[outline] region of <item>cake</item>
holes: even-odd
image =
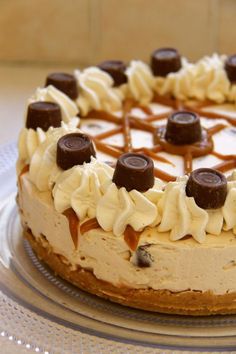
[[[236,314],[236,169],[236,66],[236,56],[222,56],[215,54],[192,64],[172,48],[162,48],[152,52],[150,65],[138,60],[132,61],[127,65],[117,60],[103,62],[96,66],[77,70],[73,74],[55,73],[48,75],[45,86],[36,90],[27,103],[25,126],[20,133],[18,145],[19,157],[17,162],[18,190],[17,199],[24,237],[28,240],[38,258],[45,262],[56,274],[85,291],[124,305],[150,311],[175,314],[192,315]]]

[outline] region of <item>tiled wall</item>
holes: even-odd
[[[79,65],[97,62],[104,59],[117,58],[127,60],[134,58],[148,59],[150,51],[161,46],[173,46],[179,48],[180,52],[194,61],[203,55],[215,51],[228,54],[236,52],[235,35],[236,0],[0,0],[0,62],[13,61],[40,63],[61,63]]]

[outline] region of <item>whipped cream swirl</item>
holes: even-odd
[[[221,103],[225,101],[228,95],[230,87],[230,83],[228,79],[224,68],[224,64],[226,57],[213,54],[211,57],[207,56],[203,58],[196,63],[194,67],[194,75],[191,89],[190,93],[190,97],[197,98],[195,99],[202,100],[209,99],[218,103]]]
[[[169,73],[166,77],[156,77],[155,79],[154,90],[160,95],[174,95],[178,99],[184,100],[188,98],[191,90],[192,83],[194,78],[194,65],[190,63],[184,58],[181,59],[182,63],[181,68],[178,72],[173,73]]]
[[[162,182],[156,179],[156,182],[153,188],[144,193],[134,190],[128,192],[124,187],[118,188],[113,182],[108,186],[103,196],[98,202],[96,215],[99,225],[106,231],[113,231],[114,235],[121,236],[124,232],[127,226],[129,225],[136,231],[142,231],[147,226],[156,226],[160,221],[160,216],[158,213],[157,204],[163,192],[161,191]]]
[[[47,132],[43,131],[41,128],[37,128],[37,130],[24,128],[21,131],[19,135],[18,142],[18,152],[19,154],[17,164],[17,173],[19,174],[24,166],[27,164],[30,164],[32,157],[39,145],[43,143],[46,139],[47,135],[51,133],[51,131],[55,128],[51,127],[50,127]],[[76,128],[78,122],[77,118],[70,120],[70,122],[66,125],[63,121],[61,125],[61,126],[67,129],[66,127],[68,127],[68,129],[72,129],[72,130]]]
[[[49,129],[46,135],[46,139],[38,146],[33,155],[31,159],[29,174],[30,176],[30,180],[35,184],[39,191],[45,191],[50,190],[58,177],[62,173],[62,169],[57,166],[56,159],[57,142],[59,138],[66,134],[76,132],[80,132],[80,130],[76,128],[70,126],[63,123],[61,128],[49,128]]]
[[[99,201],[103,194],[103,186],[112,179],[113,169],[105,163],[100,162],[96,159],[92,157],[90,163],[84,163],[83,166],[76,166],[62,173],[58,179],[53,189],[54,204],[57,211],[62,213],[71,206],[78,216],[79,220],[83,221],[86,217],[93,218],[96,216],[96,208]]]
[[[105,72],[98,68],[94,67],[90,67],[82,71],[76,70],[74,74],[78,82],[79,90],[79,96],[77,100],[77,104],[83,116],[87,115],[91,110],[102,110],[111,112],[120,110],[122,106],[122,101],[124,98],[123,91],[118,88],[113,88],[113,80],[111,76]]]
[[[74,125],[78,126],[79,122],[79,118],[75,116],[79,113],[79,111],[76,104],[65,94],[50,84],[49,86],[48,86],[44,88],[37,88],[35,93],[34,94],[28,101],[29,104],[35,102],[40,101],[44,101],[56,103],[60,106],[62,115],[62,118],[65,123],[69,123],[72,119],[74,121]]]
[[[142,105],[148,104],[152,99],[154,94],[153,90],[154,86],[154,78],[150,69],[149,66],[141,61],[131,61],[129,66],[126,71],[126,74],[128,78],[128,94]]]

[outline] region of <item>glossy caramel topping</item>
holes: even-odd
[[[77,248],[79,239],[78,241],[79,220],[76,214],[72,208],[70,208],[66,210],[62,213],[68,218],[70,232],[75,248]]]
[[[135,231],[130,225],[128,225],[125,230],[124,235],[124,239],[127,244],[132,251],[135,251],[138,245],[139,240],[142,232]]]
[[[84,222],[80,225],[80,231],[81,235],[82,235],[87,232],[93,229],[97,229],[101,227],[100,226],[96,218],[91,218],[93,219],[90,219]]]
[[[135,116],[131,109],[135,107],[141,107],[136,101],[127,100],[123,105],[123,116],[119,117],[110,113],[99,111],[94,111],[89,113],[88,118],[102,120],[113,123],[112,129],[108,129],[104,132],[91,137],[95,144],[97,149],[110,156],[117,159],[125,152],[134,152],[144,154],[154,160],[170,164],[174,164],[167,158],[159,153],[166,152],[170,154],[182,156],[184,169],[182,174],[191,173],[192,169],[192,163],[194,158],[210,154],[217,156],[215,151],[212,137],[219,132],[227,127],[225,124],[216,124],[207,129],[201,128],[201,139],[191,144],[175,145],[165,140],[166,126],[162,125],[157,129],[154,123],[168,118],[170,112],[155,114],[144,109],[146,117],[141,119]],[[213,102],[206,102],[191,107],[191,112],[195,113],[201,117],[212,120],[222,118],[236,127],[236,119],[213,111],[206,111],[203,109]],[[141,146],[138,148],[133,148],[132,133],[132,129],[137,129],[151,134],[153,142],[152,147]],[[155,96],[153,101],[170,107],[173,113],[177,110],[185,110],[189,111],[189,107],[185,106],[185,103],[168,97],[159,96]],[[222,162],[211,168],[224,172],[236,167],[236,155],[233,151],[230,155],[218,155]],[[157,167],[158,163],[154,168],[154,175],[159,178],[167,182],[176,180],[176,176],[168,173]],[[124,138],[124,144],[119,146],[117,144],[107,143],[104,139],[113,137],[117,134],[123,134]],[[86,118],[82,121],[86,124]]]

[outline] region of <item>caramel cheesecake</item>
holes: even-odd
[[[46,263],[57,274],[85,291],[124,305],[146,310],[167,313],[192,315],[227,314],[236,313],[236,142],[236,56],[229,57],[216,55],[204,58],[195,63],[190,63],[173,48],[163,48],[152,52],[150,66],[140,61],[132,61],[127,65],[120,60],[106,61],[96,66],[74,71],[74,75],[62,73],[54,73],[47,76],[45,88],[38,88],[28,103],[24,127],[19,136],[19,157],[17,162],[19,211],[24,234],[38,257]]]

